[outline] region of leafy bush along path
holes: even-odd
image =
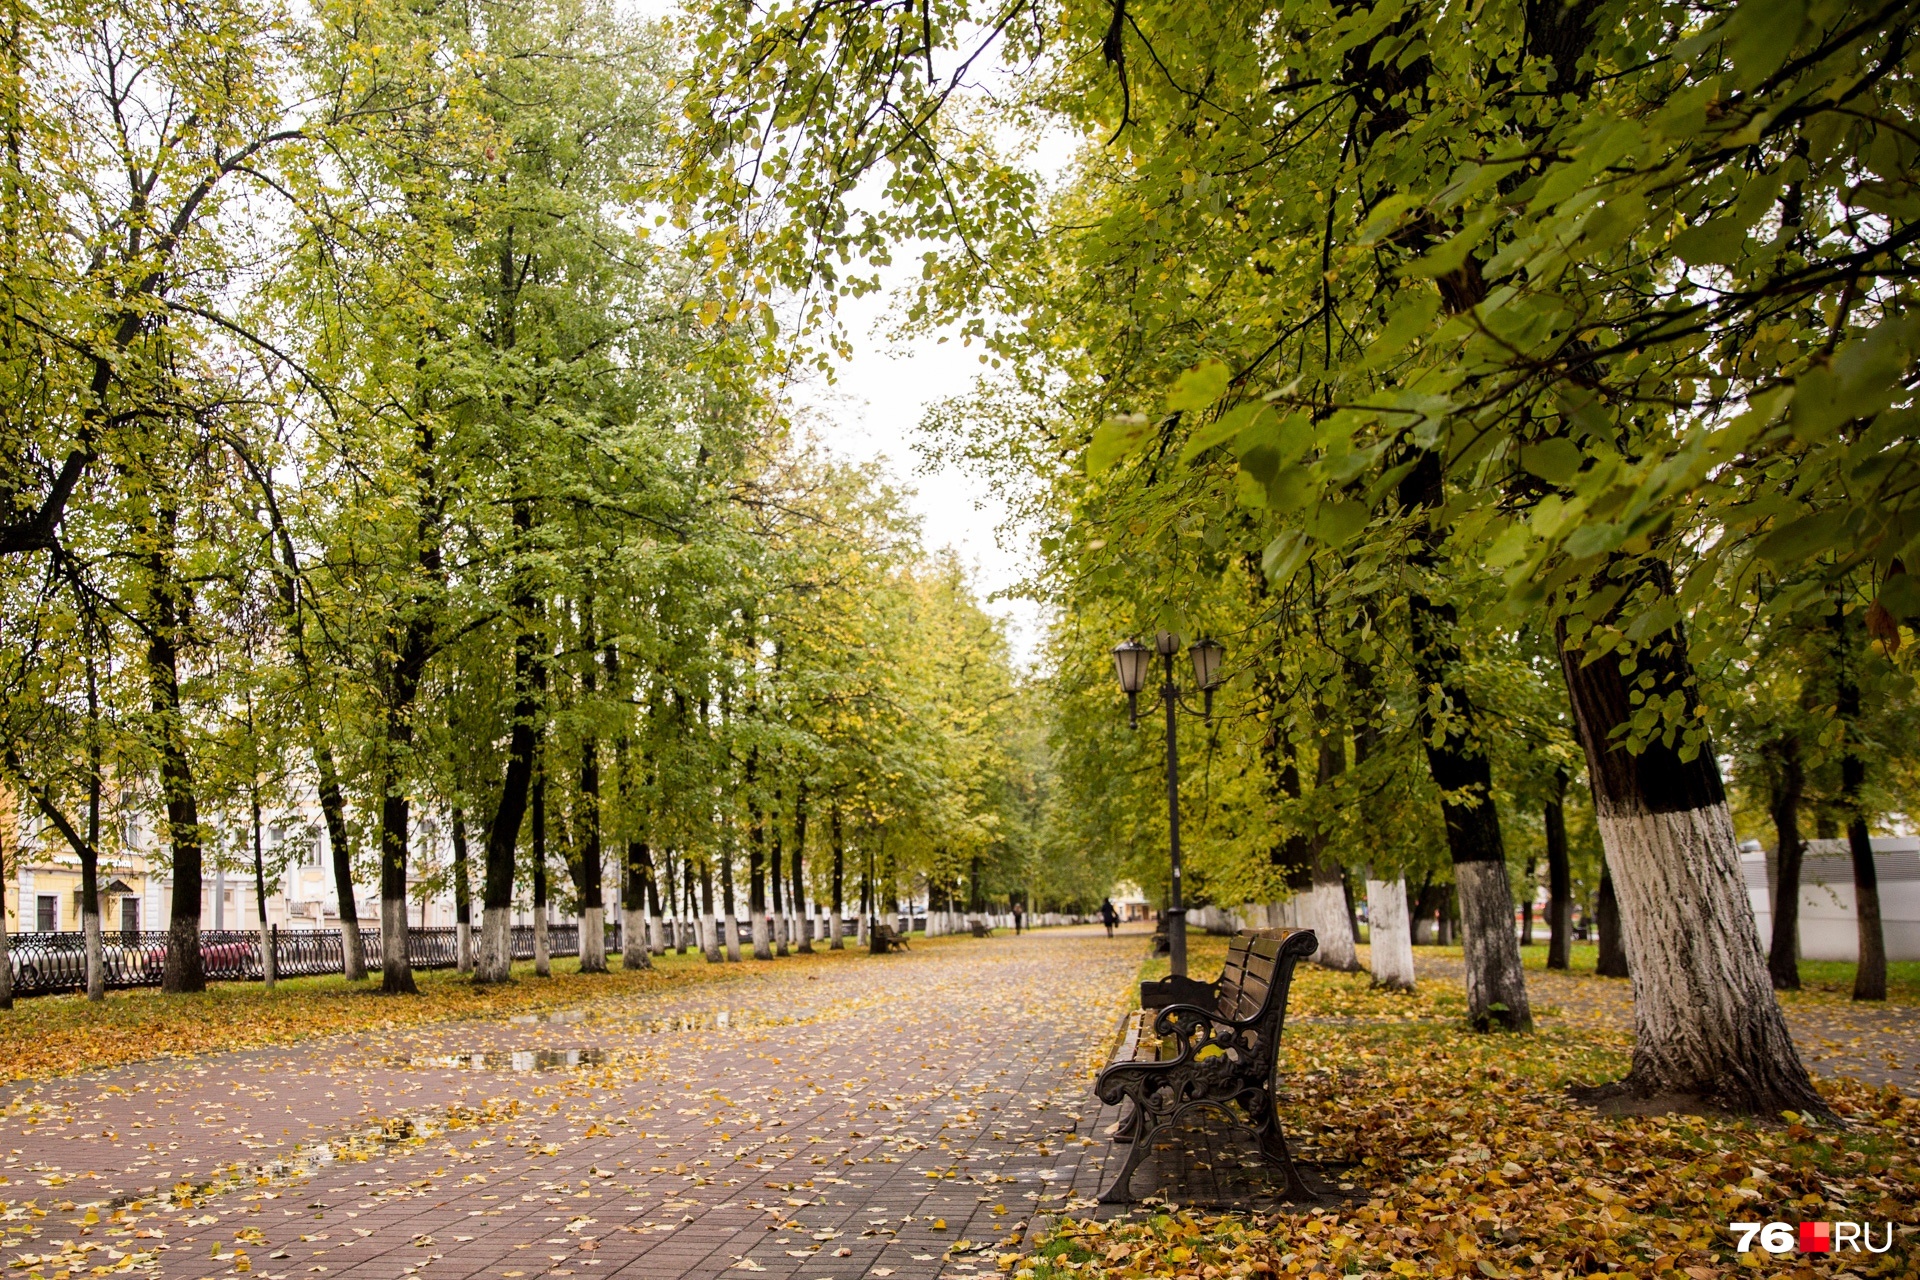
[[[739,981],[606,999],[538,1021],[497,1018],[158,1063],[27,1086],[0,1127],[12,1199],[4,1215],[13,1275],[48,1280],[94,1268],[151,1270],[169,1276],[519,1277],[630,1274],[653,1279],[763,1271],[777,1277],[934,1276],[974,1263],[1020,1233],[1030,1216],[1090,1205],[1107,1149],[1093,1140],[1088,1078],[1130,997],[1143,938],[1108,939],[1095,930],[1053,930],[1017,939],[940,939],[893,957],[844,954],[804,964],[739,965]]]
[[[1568,1084],[1598,1082],[1624,1072],[1632,1041],[1616,1005],[1627,984],[1556,976],[1535,1003],[1542,1030],[1531,1037],[1481,1036],[1461,1028],[1461,995],[1423,948],[1421,991],[1410,997],[1369,990],[1366,978],[1303,966],[1296,979],[1285,1051],[1290,1092],[1283,1119],[1305,1155],[1340,1164],[1363,1202],[1340,1212],[1313,1209],[1255,1218],[1165,1208],[1110,1221],[1070,1219],[1008,1266],[1018,1280],[1089,1277],[1313,1275],[1559,1277],[1603,1273],[1695,1280],[1738,1274],[1790,1276],[1913,1276],[1920,1261],[1920,1102],[1889,1089],[1823,1078],[1821,1090],[1852,1123],[1846,1133],[1705,1117],[1604,1117],[1567,1099]],[[1887,1255],[1735,1255],[1726,1222],[1804,1219],[1895,1223],[1895,1248]],[[1224,940],[1195,939],[1193,972],[1218,968]],[[1789,1001],[1789,1017],[1802,1028],[1801,1002]]]

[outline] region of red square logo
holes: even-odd
[[[1827,1222],[1810,1222],[1804,1221],[1799,1223],[1799,1251],[1803,1253],[1825,1253],[1832,1251],[1832,1224]]]

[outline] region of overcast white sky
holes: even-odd
[[[948,465],[929,472],[914,447],[918,426],[928,406],[967,392],[981,369],[978,346],[963,348],[957,340],[942,344],[929,337],[902,347],[889,337],[888,300],[884,292],[842,304],[854,357],[840,364],[833,385],[821,380],[796,390],[795,399],[816,416],[827,447],[845,458],[880,461],[896,484],[910,492],[909,505],[922,522],[928,549],[953,548],[974,573],[976,587],[990,612],[1005,620],[1016,662],[1029,666],[1037,655],[1044,625],[1041,608],[1027,600],[984,600],[1018,582],[1034,568],[1030,539],[1019,535],[1002,540],[997,534],[1008,510],[978,477]]]

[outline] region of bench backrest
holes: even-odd
[[[1224,1020],[1247,1022],[1269,1012],[1283,1012],[1293,969],[1297,961],[1317,951],[1317,938],[1310,929],[1280,928],[1265,930],[1242,930],[1230,943],[1227,961],[1218,984],[1217,1014]]]
[[[1225,965],[1217,983],[1217,997],[1216,1012],[1223,1018],[1236,1020],[1243,1016],[1238,1011],[1241,1006],[1242,985],[1247,971],[1247,962],[1254,936],[1253,930],[1242,930],[1230,941]]]

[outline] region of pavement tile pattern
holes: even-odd
[[[1096,1213],[1117,1113],[1098,1107],[1088,1087],[1132,1002],[1144,932],[1108,939],[1099,928],[917,943],[907,955],[843,953],[747,966],[747,980],[614,997],[558,1013],[310,1041],[295,1047],[170,1059],[0,1092],[0,1226],[8,1269],[22,1280],[72,1280],[136,1270],[178,1280],[532,1280],[621,1276],[681,1280],[764,1273],[771,1280],[951,1280],[995,1274],[994,1251],[1060,1212]],[[1915,1087],[1915,1011],[1789,1001],[1789,1018],[1814,1070]],[[1278,1183],[1230,1133],[1211,1127],[1177,1136],[1140,1168],[1134,1190],[1175,1202],[1275,1209]],[[1628,984],[1529,973],[1536,1004],[1588,1025],[1630,1027]],[[1423,954],[1423,980],[1458,981],[1458,961]],[[1337,1204],[1340,1170],[1306,1165],[1307,1180]]]
[[[8,1189],[36,1203],[8,1205],[9,1263],[50,1280],[102,1266],[148,1265],[165,1277],[480,1277],[611,1276],[927,1277],[993,1274],[993,1250],[1038,1216],[1091,1207],[1108,1148],[1088,1085],[1130,1000],[1144,940],[1090,929],[918,944],[906,956],[845,955],[767,964],[755,982],[608,1001],[547,1018],[452,1025],[144,1065],[14,1090],[0,1129]],[[156,1198],[182,1182],[210,1189],[181,1209]]]

